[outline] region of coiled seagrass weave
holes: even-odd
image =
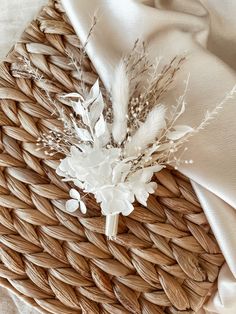
[[[104,219],[101,215],[97,204],[90,199],[88,214],[76,217],[67,214],[64,209],[65,201],[68,197],[69,186],[54,174],[58,162],[56,157],[46,156],[42,150],[38,150],[36,142],[41,132],[46,132],[62,126],[53,114],[53,109],[48,100],[42,82],[32,79],[22,65],[22,60],[28,60],[47,80],[47,91],[55,98],[62,93],[78,90],[80,82],[74,65],[69,62],[68,53],[79,59],[80,43],[59,3],[51,1],[25,31],[21,39],[14,47],[0,67],[0,123],[1,127],[0,158],[0,283],[13,291],[44,313],[68,314],[83,313],[102,313],[121,314],[130,313],[157,314],[170,313],[174,314],[195,313],[202,304],[217,278],[219,269],[224,260],[222,255],[188,179],[175,171],[166,169],[155,176],[159,186],[155,195],[150,196],[146,210],[137,204],[134,212],[128,217],[120,217],[119,234],[116,239],[109,241],[104,235]],[[93,83],[97,76],[90,61],[86,59],[86,73],[85,78],[88,84]]]

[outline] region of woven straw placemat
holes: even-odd
[[[55,100],[62,93],[78,90],[80,84],[76,70],[68,58],[68,53],[76,58],[80,57],[80,43],[59,3],[51,1],[25,31],[21,39],[14,47],[0,67],[0,123],[1,127],[0,180],[0,268],[1,284],[12,290],[44,313],[68,314],[83,313],[109,313],[113,314],[138,313],[148,314],[179,313],[195,313],[201,306],[214,283],[224,259],[206,220],[205,216],[187,178],[175,171],[166,169],[155,176],[159,186],[155,194],[151,196],[145,209],[137,204],[134,212],[128,217],[120,217],[119,234],[115,240],[109,241],[104,235],[104,220],[96,203],[90,199],[88,214],[75,217],[66,213],[64,209],[65,201],[68,197],[69,186],[58,178],[54,171],[59,161],[39,150],[36,141],[40,134],[61,127],[45,94],[50,93]],[[23,59],[29,61],[47,81],[48,92],[40,80],[32,80],[22,64]],[[93,83],[97,76],[90,61],[86,59],[86,76],[87,84]]]

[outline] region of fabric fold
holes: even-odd
[[[236,291],[236,250],[236,214],[234,209],[222,200],[196,183],[192,182],[192,184],[195,190],[199,200],[205,211],[206,216],[223,254],[226,258],[227,264],[225,263],[219,274],[218,281],[218,291],[210,299],[207,306],[207,313],[211,314],[211,311],[223,314],[231,314],[235,312],[236,308],[236,303],[235,299]]]

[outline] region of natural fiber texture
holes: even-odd
[[[217,277],[219,269],[224,260],[188,179],[175,171],[165,170],[155,176],[159,185],[155,196],[150,196],[146,210],[137,204],[134,212],[128,217],[120,217],[119,234],[115,240],[109,241],[104,235],[104,220],[96,203],[90,199],[88,215],[79,214],[78,218],[67,214],[64,209],[65,201],[68,197],[69,186],[56,176],[55,171],[58,161],[37,149],[36,141],[39,134],[61,126],[53,114],[53,109],[39,81],[33,81],[26,72],[19,57],[29,59],[34,67],[38,68],[46,79],[49,90],[56,98],[60,93],[80,90],[76,70],[68,58],[68,53],[79,59],[79,42],[59,3],[50,2],[26,30],[21,40],[14,48],[0,67],[0,123],[1,127],[0,182],[0,266],[1,284],[9,288],[44,313],[66,314],[83,313],[109,313],[113,314],[134,313],[152,314],[171,313],[194,313],[199,309]],[[86,60],[86,81],[92,84],[97,77],[90,61]]]

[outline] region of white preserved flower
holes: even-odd
[[[77,210],[79,208],[84,215],[87,211],[86,205],[84,203],[81,199],[80,193],[75,189],[71,189],[70,191],[70,195],[71,199],[66,202],[66,210],[69,212],[73,212]]]
[[[98,203],[101,204],[102,213],[105,215],[118,214],[128,215],[132,212],[134,208],[132,204],[136,198],[141,204],[145,205],[148,197],[150,193],[154,193],[156,187],[156,183],[150,181],[153,173],[161,170],[164,167],[159,165],[138,170],[132,173],[131,170],[133,158],[120,159],[121,151],[118,147],[109,149],[103,148],[100,149],[88,147],[84,147],[83,151],[80,149],[72,146],[69,156],[62,160],[56,171],[58,175],[64,176],[68,180],[73,181],[76,186],[83,189],[85,193],[93,193]],[[81,201],[79,192],[72,188],[70,193],[71,199],[66,204],[66,209],[71,212],[76,210],[80,207],[81,211],[85,213],[85,204]]]

